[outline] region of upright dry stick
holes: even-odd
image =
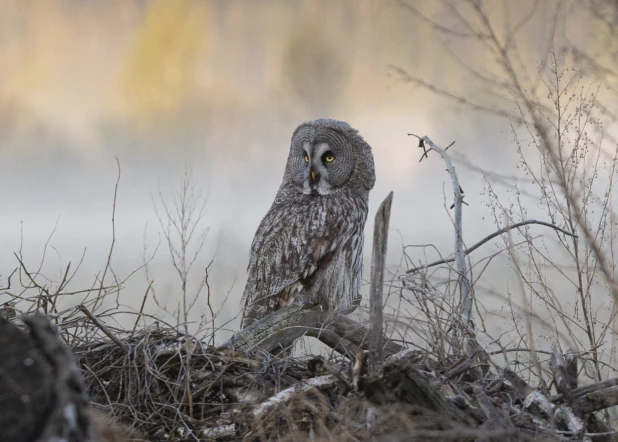
[[[369,336],[369,367],[373,371],[372,375],[379,375],[383,357],[383,294],[384,272],[387,248],[389,221],[393,196],[393,192],[390,192],[377,211],[375,218],[371,272],[370,303],[370,322],[371,326]]]
[[[472,302],[471,287],[467,272],[467,267],[465,259],[466,255],[466,250],[464,249],[463,236],[462,209],[464,202],[464,193],[459,183],[458,176],[447,151],[454,143],[452,143],[444,149],[437,146],[427,136],[419,137],[413,134],[410,134],[420,139],[420,147],[425,148],[425,143],[429,145],[429,149],[425,150],[421,160],[425,157],[429,151],[435,151],[440,155],[445,163],[451,179],[454,195],[454,200],[452,208],[454,208],[455,246],[454,255],[455,269],[458,275],[458,280],[460,292],[460,307],[462,321],[466,329],[470,330],[474,330],[474,320],[472,314]]]

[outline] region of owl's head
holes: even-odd
[[[327,195],[341,188],[351,188],[367,192],[374,187],[375,175],[373,157],[371,148],[357,132],[345,122],[329,119],[318,119],[303,123],[293,133],[287,166],[286,175],[299,190],[308,195]]]

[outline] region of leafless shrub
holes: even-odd
[[[172,193],[171,200],[166,198],[160,186],[157,193],[153,198],[153,203],[156,215],[162,230],[163,236],[169,251],[169,255],[172,265],[180,280],[181,307],[176,313],[181,316],[185,334],[189,334],[189,312],[196,303],[203,290],[208,287],[208,271],[210,264],[205,268],[203,277],[195,288],[191,290],[189,278],[195,265],[203,250],[209,229],[202,227],[204,219],[207,200],[207,196],[197,186],[187,158],[180,184]],[[211,315],[211,320],[214,321],[214,313],[211,306],[210,293],[208,289],[208,304]]]
[[[615,88],[615,28],[610,25],[618,13],[615,2],[601,1],[582,2],[566,12],[565,2],[530,2],[527,9],[516,10],[505,4],[503,21],[498,26],[488,12],[491,2],[467,0],[460,2],[442,1],[439,16],[426,16],[411,2],[399,1],[403,9],[411,12],[443,38],[462,74],[478,85],[475,95],[450,90],[445,86],[415,76],[401,67],[391,68],[401,80],[418,85],[468,108],[508,118],[511,123],[514,144],[520,158],[518,166],[525,176],[511,179],[486,174],[486,196],[497,227],[513,226],[539,213],[562,229],[540,239],[527,224],[501,237],[502,246],[519,282],[515,297],[498,293],[508,306],[506,319],[513,320],[513,332],[497,337],[486,336],[482,342],[488,355],[497,351],[490,346],[500,347],[508,366],[516,361],[519,366],[518,372],[529,382],[539,383],[542,391],[549,391],[553,374],[539,346],[556,346],[560,352],[576,352],[582,360],[581,371],[594,382],[614,373],[616,331],[614,327],[618,295],[615,273],[615,211],[614,179],[618,153],[614,139],[618,120],[614,112]],[[443,348],[435,337],[439,335],[456,355],[464,350],[435,324],[444,325],[452,302],[452,290],[438,290],[453,281],[453,277],[440,275],[437,270],[406,279],[416,301],[415,315],[421,314],[431,326],[432,348]],[[551,17],[544,36],[539,63],[527,63],[521,52],[521,38],[528,24],[536,19],[539,6],[545,6],[545,15]],[[569,20],[581,20],[587,11],[597,37],[607,42],[599,55],[590,53],[578,40],[569,40]],[[474,50],[488,54],[495,63],[473,65],[459,57],[454,48],[464,43]],[[505,199],[496,185],[511,185],[511,199]],[[457,163],[469,166],[471,161],[459,157]],[[481,291],[473,289],[478,306]],[[484,269],[480,261],[471,265]],[[477,276],[471,277],[479,288]]]

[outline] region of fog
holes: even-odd
[[[2,285],[18,263],[13,253],[22,248],[25,265],[37,269],[46,242],[53,231],[42,272],[52,281],[61,279],[62,266],[72,261],[74,269],[86,249],[85,260],[68,289],[88,289],[105,266],[112,238],[112,211],[118,159],[121,169],[115,212],[115,242],[111,261],[113,271],[121,280],[132,273],[117,298],[128,309],[138,310],[149,283],[141,266],[145,247],[151,255],[160,244],[148,270],[156,296],[173,312],[180,302],[180,285],[154,208],[161,195],[169,200],[188,166],[207,201],[200,229],[209,229],[207,239],[191,273],[190,290],[196,290],[210,261],[209,279],[213,308],[221,309],[216,324],[224,329],[218,341],[239,326],[240,300],[245,283],[250,243],[258,224],[270,206],[282,177],[292,132],[303,121],[325,116],[342,120],[357,128],[374,150],[377,180],[370,197],[370,213],[366,228],[365,263],[370,263],[374,210],[392,189],[394,196],[387,267],[392,273],[400,266],[403,244],[431,244],[445,256],[453,251],[453,229],[449,215],[452,193],[443,162],[434,154],[422,162],[418,141],[407,134],[428,135],[441,146],[457,141],[451,151],[483,170],[514,177],[517,157],[509,120],[478,112],[401,80],[392,69],[396,66],[457,91],[477,87],[423,21],[394,1],[165,1],[0,0],[0,202],[0,270]],[[481,173],[457,162],[460,183],[465,190],[464,240],[471,245],[494,230]],[[504,257],[496,258],[477,296],[492,310],[504,301],[491,295],[491,290],[506,295],[514,277]],[[546,48],[544,39],[546,28],[542,9],[522,38],[523,53],[534,65]],[[471,63],[492,63],[491,55],[463,47],[458,55]],[[407,250],[415,261],[438,258],[432,247]],[[204,291],[190,316],[194,322],[208,312]],[[427,14],[440,14],[438,2],[412,2]],[[145,311],[175,321],[150,299]],[[475,253],[478,258],[497,251],[496,241]],[[503,17],[503,3],[496,2],[492,15]],[[531,215],[536,215],[537,200],[529,198]],[[105,304],[116,305],[114,295]]]

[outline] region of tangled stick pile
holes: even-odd
[[[219,350],[192,339],[187,339],[173,330],[156,327],[145,329],[121,339],[123,347],[110,340],[80,345],[73,349],[82,368],[91,400],[107,409],[114,417],[131,423],[151,441],[201,440],[206,438],[235,440],[240,435],[249,431],[252,424],[250,411],[256,403],[311,376],[306,364],[265,358],[248,357],[228,349]]]
[[[511,371],[499,374],[467,357],[449,361],[448,366],[440,365],[426,352],[407,350],[387,358],[381,376],[367,377],[364,352],[353,363],[343,358],[279,359],[268,354],[245,354],[229,348],[217,349],[184,337],[173,330],[157,327],[118,337],[123,346],[109,340],[101,340],[73,348],[82,369],[91,401],[103,407],[116,418],[132,425],[151,441],[240,440],[250,441],[271,440],[403,440],[487,440],[581,440],[581,413],[587,413],[587,432],[606,433],[592,439],[606,441],[616,440],[610,428],[600,422],[591,412],[605,408],[609,404],[599,399],[608,396],[618,383],[614,381],[572,390],[567,395],[550,395],[533,388]]]
[[[554,355],[550,365],[558,394],[532,387],[516,373],[508,369],[498,372],[472,355],[439,363],[427,352],[407,349],[387,357],[380,374],[368,375],[366,353],[360,349],[355,358],[278,358],[267,353],[245,353],[229,348],[215,348],[185,337],[171,328],[154,327],[118,335],[113,340],[96,336],[73,347],[82,376],[75,370],[68,351],[43,317],[25,318],[30,335],[21,332],[7,320],[1,319],[0,371],[2,440],[48,442],[46,434],[79,433],[78,441],[162,441],[241,440],[247,441],[292,440],[352,441],[441,440],[463,441],[484,440],[517,441],[617,440],[616,433],[594,414],[618,403],[618,378],[578,388],[575,377],[578,358],[572,355]],[[106,438],[113,420],[133,427],[142,436],[126,440],[121,431],[111,432],[122,438]],[[76,426],[63,411],[67,406],[91,415]],[[107,413],[110,420],[102,423],[99,417],[86,410],[84,390],[88,393],[92,406]],[[89,424],[94,430],[94,440],[87,434]]]

